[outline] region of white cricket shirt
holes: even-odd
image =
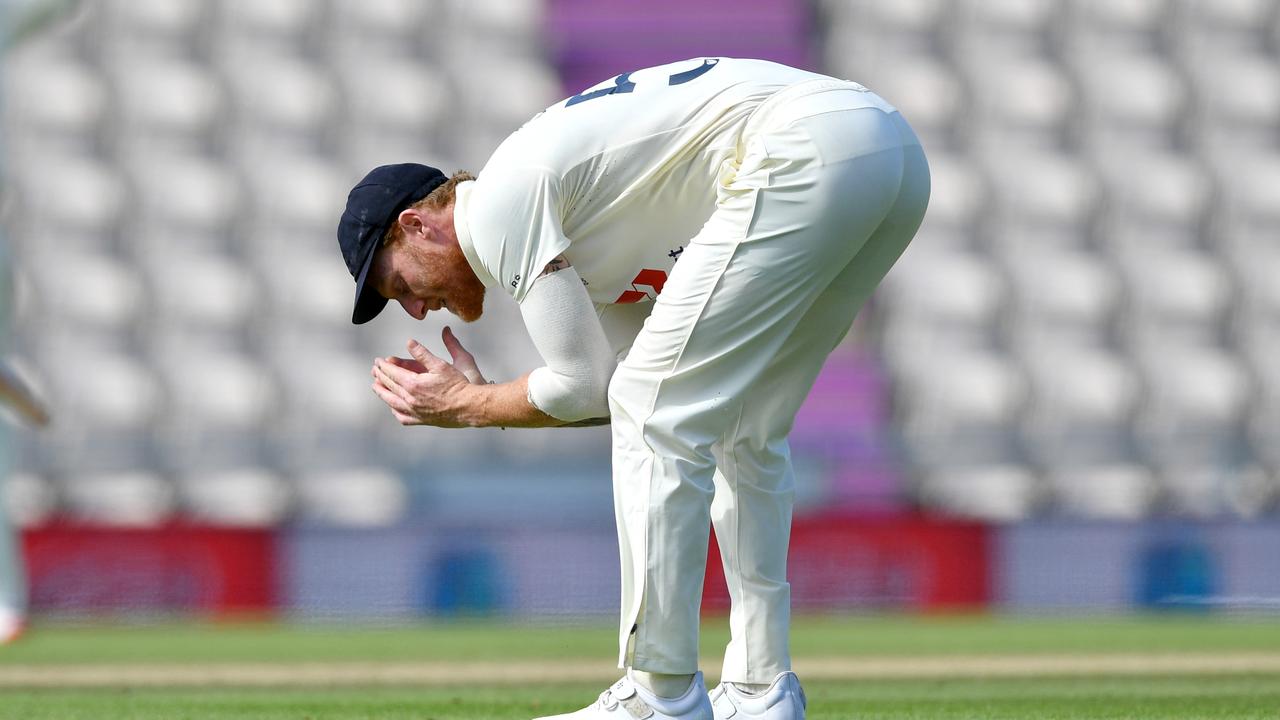
[[[465,256],[485,286],[500,286],[519,303],[550,260],[563,252],[581,277],[594,304],[640,302],[655,297],[689,239],[695,236],[714,210],[721,165],[734,157],[744,124],[752,111],[780,88],[824,76],[766,61],[724,58],[701,58],[625,73],[542,111],[502,143],[474,181],[458,185],[454,224]]]

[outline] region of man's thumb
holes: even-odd
[[[411,355],[429,369],[437,367],[443,362],[429,351],[428,349],[415,339],[410,339],[407,345],[408,350]]]
[[[445,346],[455,363],[464,358],[470,359],[470,353],[463,347],[450,328],[445,326],[442,336]]]

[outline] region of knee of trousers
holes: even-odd
[[[675,397],[667,386],[660,396],[659,389],[666,377],[661,373],[650,370],[634,368],[622,363],[611,378],[607,395],[613,428],[615,447],[645,447],[658,454],[701,464],[711,461],[710,446],[718,436],[713,430],[714,422],[708,422],[708,404],[705,399],[694,397],[685,398]]]
[[[662,375],[654,371],[638,369],[624,361],[617,366],[608,384],[607,399],[612,417],[615,423],[619,421],[637,426],[644,422],[653,404]]]

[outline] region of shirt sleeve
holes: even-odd
[[[532,285],[549,262],[571,245],[562,228],[560,179],[547,169],[534,167],[508,168],[485,168],[472,193],[467,214],[473,243],[479,259],[496,283],[518,302],[523,302]]]

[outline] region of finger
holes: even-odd
[[[398,395],[407,402],[412,402],[413,396],[407,385],[420,375],[418,375],[379,360],[375,362],[374,371],[374,378],[386,388]]]
[[[417,341],[411,339],[408,343],[407,347],[411,355],[420,362],[431,372],[436,372],[444,368],[448,363],[431,353],[427,348]]]
[[[407,388],[411,387],[421,378],[422,373],[415,372],[404,368],[396,364],[391,363],[381,358],[375,359],[375,367],[383,373],[397,385]]]
[[[398,423],[402,425],[410,425],[421,424],[423,423],[410,413],[395,409],[390,407],[391,413]]]
[[[371,385],[373,390],[394,412],[410,414],[411,409],[405,399],[398,394],[388,389],[382,383],[376,382]]]
[[[426,366],[416,360],[409,358],[404,358],[392,356],[383,359],[387,362],[415,373],[423,373],[427,372]]]
[[[463,347],[450,328],[445,326],[442,336],[446,347],[452,358],[454,367],[464,375],[468,382],[475,384],[484,384],[486,381],[479,369],[473,355]]]
[[[446,348],[455,364],[461,361],[468,362],[474,364],[474,357],[462,345],[453,333],[450,327],[446,326],[441,334]]]

